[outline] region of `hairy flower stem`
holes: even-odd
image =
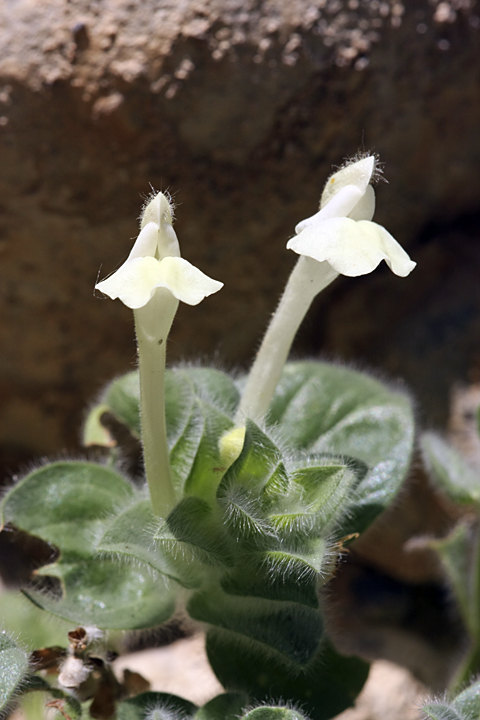
[[[318,262],[308,257],[301,256],[294,267],[282,296],[265,335],[252,367],[236,414],[235,421],[237,425],[244,423],[245,416],[257,421],[267,413],[293,341],[299,327],[315,296],[335,279],[339,274],[326,262]]]
[[[176,498],[171,476],[166,430],[164,399],[164,387],[166,348],[166,341],[179,303],[167,289],[159,288],[147,305],[134,311],[138,347],[140,386],[142,440],[143,444],[145,469],[154,514],[165,519],[176,503]]]

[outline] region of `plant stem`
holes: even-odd
[[[454,697],[475,676],[480,673],[480,628],[479,624],[480,602],[480,526],[477,518],[476,522],[471,526],[470,545],[467,560],[469,566],[468,579],[469,583],[464,602],[459,601],[459,605],[464,622],[471,638],[468,650],[460,666],[455,673],[448,687],[448,693]],[[476,513],[480,509],[476,505]]]
[[[453,697],[467,685],[480,672],[480,647],[477,641],[472,639],[471,645],[467,654],[461,665],[455,674],[449,685],[448,690],[449,695]]]
[[[254,420],[258,420],[267,413],[293,341],[299,327],[315,296],[335,279],[339,274],[326,262],[320,262],[301,255],[290,276],[276,311],[273,316],[251,369],[235,418],[236,424],[243,423],[246,416]]]
[[[164,385],[166,350],[166,341],[179,303],[167,289],[158,288],[147,305],[134,311],[138,348],[140,383],[141,421],[145,469],[153,510],[156,515],[165,519],[176,503],[176,497],[171,476],[166,430],[164,395]]]

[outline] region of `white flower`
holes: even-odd
[[[210,278],[190,263],[181,257],[177,238],[172,226],[172,218],[169,203],[165,195],[159,193],[147,206],[143,216],[141,230],[127,260],[115,273],[95,286],[99,290],[113,299],[119,298],[129,308],[136,310],[145,306],[152,298],[157,288],[166,288],[176,299],[191,305],[199,304],[204,298],[221,289],[224,284]]]
[[[138,351],[140,386],[142,437],[145,469],[153,510],[160,517],[165,518],[177,502],[176,493],[172,481],[166,430],[164,391],[164,378],[167,338],[180,301],[194,306],[206,297],[221,289],[223,283],[213,280],[180,256],[179,244],[172,226],[172,215],[169,202],[165,195],[158,193],[146,206],[142,215],[141,230],[125,263],[110,277],[98,283],[95,287],[113,299],[118,298],[134,312]]]
[[[297,253],[321,262],[326,262],[338,273],[352,277],[371,273],[383,259],[397,276],[405,277],[412,271],[416,264],[385,228],[371,221],[374,213],[375,205],[375,196],[373,188],[370,183],[375,170],[375,156],[366,156],[358,161],[348,164],[330,177],[323,192],[319,211],[311,217],[300,222],[295,229],[297,235],[288,242],[287,247]]]

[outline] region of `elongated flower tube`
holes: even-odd
[[[160,192],[146,206],[142,215],[141,230],[125,263],[112,275],[94,287],[114,299],[118,298],[134,312],[139,362],[142,438],[144,451],[145,469],[154,513],[164,518],[175,505],[176,499],[171,477],[166,431],[164,401],[164,382],[166,342],[179,302],[196,305],[206,297],[220,290],[224,284],[210,278],[180,256],[180,248],[172,223],[172,213],[168,198]]]
[[[286,246],[301,256],[291,274],[282,297],[265,335],[247,380],[236,417],[237,424],[241,424],[246,416],[257,420],[266,414],[296,333],[315,296],[341,274],[353,277],[370,273],[384,260],[395,274],[405,278],[416,265],[386,229],[372,221],[375,207],[375,195],[371,183],[375,176],[375,156],[367,155],[355,161],[349,162],[329,178],[322,194],[319,212],[296,225],[296,234]]]

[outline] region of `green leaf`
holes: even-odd
[[[453,708],[442,703],[431,703],[421,707],[425,718],[429,718],[432,720],[466,720],[468,719],[459,715],[453,710]],[[468,720],[474,720],[470,718]]]
[[[341,534],[363,531],[384,508],[389,505],[403,481],[409,466],[412,453],[414,434],[414,420],[411,404],[408,397],[365,374],[332,364],[312,362],[287,363],[275,394],[268,417],[269,424],[278,424],[282,434],[293,447],[312,453],[326,453],[360,459],[369,469],[364,478],[359,481],[349,506],[349,513],[342,521],[339,530]]]
[[[204,558],[208,564],[220,564],[228,567],[233,564],[233,551],[232,542],[211,506],[206,501],[196,497],[186,497],[178,503],[167,518],[168,527],[177,540],[187,543],[204,551]]]
[[[120,377],[112,382],[107,388],[101,401],[101,404],[109,408],[112,413],[129,428],[132,433],[139,437],[141,433],[140,424],[140,412],[139,408],[140,400],[140,393],[139,376],[137,371],[133,371]]]
[[[14,696],[16,691],[28,673],[28,657],[24,650],[4,631],[0,631],[0,711],[5,710]]]
[[[255,553],[251,552],[241,561],[236,564],[234,569],[222,577],[221,586],[226,593],[241,596],[250,596],[299,603],[318,609],[318,589],[321,583],[319,573],[326,550],[326,541],[320,538],[317,542],[317,553],[303,557],[280,550],[268,551]]]
[[[220,436],[233,425],[232,417],[238,402],[238,391],[232,379],[226,374],[210,368],[182,367],[165,371],[165,411],[170,458],[174,483],[178,491],[209,498],[213,497],[222,475],[218,444]],[[102,411],[107,410],[128,427],[135,436],[140,437],[139,381],[137,372],[132,372],[116,380],[108,386],[100,401]],[[86,421],[90,438],[101,437],[101,428],[98,428],[99,408],[95,407]]]
[[[238,391],[230,377],[219,371],[207,368],[181,368],[172,371],[169,380],[189,389],[195,399],[196,418],[192,424],[192,430],[198,434],[198,427],[203,428],[195,457],[191,460],[188,474],[184,471],[185,478],[184,490],[186,494],[195,495],[210,501],[215,497],[216,490],[225,470],[221,465],[219,442],[222,435],[233,426],[233,414],[238,403]],[[170,416],[166,406],[167,425]],[[172,415],[177,411],[172,406]]]
[[[240,693],[225,693],[215,697],[200,708],[194,716],[195,720],[237,720],[242,714],[245,707],[250,704],[248,696]]]
[[[105,532],[98,542],[97,552],[117,554],[140,560],[162,574],[171,578],[187,588],[197,587],[201,584],[202,576],[201,570],[198,566],[198,554],[193,547],[176,539],[163,521],[159,525],[159,519],[153,513],[150,501],[146,499],[139,499],[136,503],[128,507],[124,511],[117,514],[108,525]]]
[[[306,527],[310,518],[312,524],[322,529],[325,534],[344,512],[348,506],[350,497],[357,482],[357,475],[344,464],[326,459],[322,466],[300,467],[292,473],[291,480],[303,489],[302,502],[305,508],[304,518],[297,518],[298,531],[301,532],[301,526]],[[276,520],[278,524],[280,518]]]
[[[166,693],[156,692],[144,692],[134,697],[119,703],[117,709],[117,720],[186,720],[194,716],[197,708],[194,704],[183,698]]]
[[[305,720],[306,716],[295,709],[283,706],[272,706],[264,705],[253,709],[243,715],[241,720]]]
[[[222,522],[233,540],[243,547],[254,550],[268,545],[269,539],[276,536],[274,528],[265,516],[261,501],[256,493],[250,492],[243,486],[233,482],[221,485],[218,495],[218,503],[222,511]]]
[[[254,490],[261,493],[279,468],[284,476],[283,460],[281,452],[265,433],[251,421],[247,420],[244,442],[242,452],[226,473],[216,496],[221,496],[223,487],[232,484],[241,485],[249,490]]]
[[[26,590],[25,593],[32,601],[45,610],[77,624],[87,625],[91,624],[106,629],[142,629],[158,625],[170,618],[174,611],[175,603],[171,590],[161,577],[153,577],[150,569],[121,563],[116,559],[101,559],[92,555],[90,559],[67,565],[61,562],[46,569],[42,574],[61,579],[62,598],[51,597],[48,592]]]
[[[2,503],[3,522],[11,524],[46,541],[60,550],[56,562],[37,570],[35,588],[26,588],[26,595],[43,609],[73,622],[106,628],[133,629],[147,627],[160,623],[169,617],[173,609],[174,599],[159,576],[154,577],[149,568],[119,562],[116,558],[98,557],[97,543],[116,514],[135,501],[135,490],[127,481],[111,469],[90,462],[58,462],[43,467],[29,474],[8,492]],[[38,587],[42,577],[47,591],[43,591]]]
[[[473,503],[480,504],[480,474],[468,465],[460,454],[434,433],[424,433],[421,437],[420,442],[426,466],[433,478],[452,500],[459,503]]]
[[[294,667],[273,653],[266,653],[264,647],[239,635],[215,628],[207,633],[207,654],[211,665],[221,684],[228,690],[236,692],[247,692],[255,702],[270,702],[292,703],[301,707],[312,720],[330,720],[352,704],[365,683],[369,668],[368,664],[357,658],[348,658],[337,654],[330,644],[324,643],[321,648],[304,668]]]
[[[94,544],[96,534],[104,526],[105,516],[113,512],[116,505],[124,505],[134,497],[134,489],[127,481],[111,469],[92,463],[80,461],[78,462],[58,462],[50,464],[32,472],[13,487],[3,500],[2,507],[3,524],[10,523],[43,539],[61,548],[64,562],[79,557],[88,557]]]
[[[317,650],[323,635],[323,620],[318,610],[297,603],[277,602],[259,598],[247,597],[238,597],[225,594],[219,589],[215,588],[205,591],[197,592],[190,598],[187,609],[192,618],[209,624],[229,632],[232,637],[242,635],[249,639],[250,644],[260,647],[265,656],[272,655],[279,658],[290,667],[298,668],[308,663]]]
[[[460,522],[447,537],[428,541],[428,546],[437,552],[456,599],[464,621],[473,638],[480,642],[479,610],[480,602],[479,592],[480,584],[478,575],[480,571],[480,552],[478,530],[465,522]]]
[[[235,543],[247,548],[258,549],[269,545],[271,538],[277,535],[266,514],[266,508],[273,505],[278,498],[288,490],[289,483],[285,469],[281,452],[271,440],[252,421],[247,421],[242,452],[225,474],[216,493],[217,502],[222,512],[222,522]]]
[[[452,703],[453,708],[459,713],[460,717],[465,718],[465,720],[478,720],[480,717],[480,681],[478,681],[473,683],[459,694]]]
[[[434,701],[423,706],[422,709],[426,717],[435,720],[477,720],[480,716],[480,681],[476,681],[460,693],[452,702],[448,703],[446,701],[438,702]]]
[[[110,411],[110,408],[104,404],[96,405],[88,414],[84,426],[82,443],[85,446],[97,445],[107,447],[111,447],[114,442],[109,431],[107,429],[102,422],[102,419],[105,413]]]

